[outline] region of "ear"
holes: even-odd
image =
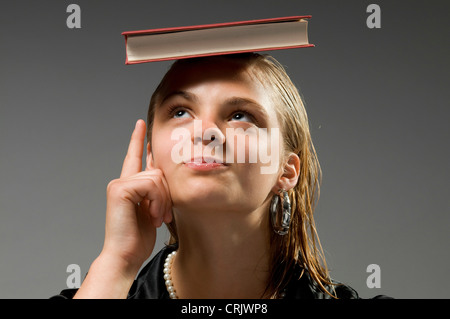
[[[297,154],[293,153],[290,153],[286,162],[283,167],[283,171],[272,190],[274,193],[278,193],[278,189],[283,189],[287,191],[295,187],[297,183],[299,177],[300,169],[300,160]]]

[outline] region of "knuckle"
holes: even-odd
[[[161,183],[162,183],[162,176],[158,175],[154,175],[152,179],[155,185],[156,186]]]
[[[107,186],[107,193],[110,194],[114,194],[120,191],[120,184],[121,184],[119,179],[115,179],[111,181],[110,181]]]
[[[153,176],[157,176],[162,177],[163,175],[163,174],[162,170],[154,168],[153,170],[152,168],[152,174]]]
[[[155,180],[156,178],[154,177],[148,180],[148,185],[149,189],[155,190],[153,189],[158,188],[157,183]]]
[[[113,188],[115,183],[116,183],[116,180],[111,180],[107,185],[107,191],[109,191]]]

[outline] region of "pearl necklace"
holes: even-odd
[[[173,251],[166,257],[163,270],[165,283],[168,292],[171,299],[178,299],[174,286],[173,287],[172,274],[171,275],[172,270],[173,258],[174,258],[177,252],[178,251]],[[286,289],[284,289],[280,297],[281,299],[285,298],[286,294]]]
[[[173,285],[171,271],[172,270],[173,258],[176,255],[177,251],[174,251],[168,255],[165,260],[164,267],[163,271],[164,273],[165,284],[168,292],[171,299],[178,299],[176,292]]]

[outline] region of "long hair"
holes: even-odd
[[[295,187],[288,192],[291,203],[291,224],[287,235],[281,236],[271,231],[270,271],[268,283],[264,295],[270,298],[279,298],[282,292],[293,278],[296,268],[302,269],[301,275],[306,270],[322,291],[333,296],[333,292],[329,291],[332,284],[314,221],[313,214],[320,193],[321,169],[312,141],[309,129],[308,119],[304,104],[296,87],[287,74],[283,66],[271,56],[254,53],[245,53],[222,56],[179,60],[173,64],[160,83],[151,98],[147,119],[148,126],[147,137],[150,142],[155,106],[161,99],[161,95],[172,76],[184,66],[205,63],[214,63],[215,59],[230,59],[239,64],[251,75],[263,85],[275,108],[283,137],[285,153],[290,152],[297,154],[300,159],[300,172],[298,181]],[[169,244],[178,243],[176,222],[172,221],[167,226],[171,235]]]

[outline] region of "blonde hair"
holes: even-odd
[[[306,270],[322,291],[333,297],[333,293],[329,291],[332,284],[314,222],[313,214],[320,192],[321,170],[310,134],[307,114],[303,102],[297,89],[287,74],[283,66],[271,56],[252,53],[246,53],[223,56],[179,60],[174,63],[164,77],[152,96],[150,103],[147,120],[148,126],[147,137],[150,142],[155,105],[160,101],[162,93],[173,75],[183,66],[194,66],[198,63],[212,63],[226,59],[235,62],[260,82],[269,94],[277,114],[284,142],[285,153],[293,152],[300,157],[300,172],[298,181],[295,187],[288,191],[292,206],[291,222],[288,234],[284,236],[277,235],[271,230],[271,249],[270,272],[268,284],[264,295],[273,298],[278,298],[291,280],[299,278],[294,278],[295,268],[302,268],[300,278]],[[175,221],[168,225],[171,236],[169,244],[177,243],[178,239]]]

